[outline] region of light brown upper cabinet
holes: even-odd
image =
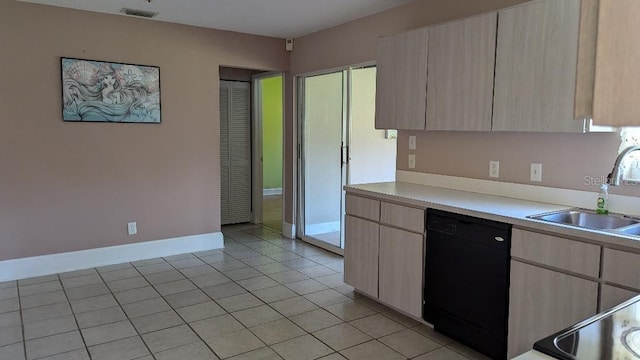
[[[523,5],[499,11],[499,17],[496,56],[493,131],[552,132],[584,132],[584,120],[575,120],[574,111],[580,15],[580,0],[540,0]]]
[[[381,38],[378,43],[377,66],[376,107],[375,128],[382,129],[425,130],[426,94],[428,39],[428,28],[423,28],[396,35]]]
[[[490,131],[491,126],[495,57],[497,18],[497,13],[490,13],[436,26],[429,28],[429,42],[426,126],[426,130]]]
[[[616,126],[640,126],[640,67],[640,42],[637,36],[640,32],[640,0],[583,0],[580,48],[580,71],[578,75],[578,98],[576,102],[576,117],[592,116],[594,124]]]

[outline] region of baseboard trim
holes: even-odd
[[[547,187],[543,186],[495,181],[416,172],[397,170],[396,175],[396,181],[456,190],[513,198],[517,199],[591,209],[595,208],[597,192]],[[609,194],[609,210],[613,212],[636,216],[640,215],[640,210],[637,205],[638,197]]]
[[[263,196],[269,196],[278,195],[282,195],[282,188],[271,188],[269,189],[263,189]]]
[[[70,252],[23,258],[0,261],[0,282],[53,274],[115,264],[168,256],[186,253],[224,248],[224,241],[222,232],[215,233],[203,234],[129,244]]]
[[[282,221],[282,232],[283,236],[284,236],[291,239],[295,239],[296,237],[296,228],[295,224],[290,224],[286,222]]]

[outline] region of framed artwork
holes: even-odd
[[[98,61],[61,57],[63,121],[86,122],[112,122],[135,123],[161,123],[160,67]]]

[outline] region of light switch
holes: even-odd
[[[542,164],[540,163],[531,163],[530,176],[530,181],[541,182],[542,180]]]
[[[409,137],[409,150],[416,150],[416,136],[414,135],[410,136]]]

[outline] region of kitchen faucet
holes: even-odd
[[[614,166],[611,173],[608,174],[607,179],[607,183],[612,186],[616,186],[620,185],[621,180],[622,176],[621,171],[621,164],[623,160],[628,154],[637,150],[640,150],[640,146],[629,146],[620,153],[615,161]]]

